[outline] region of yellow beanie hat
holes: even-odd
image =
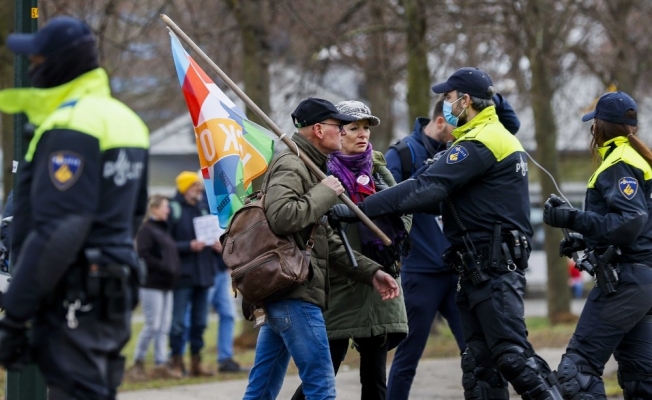
[[[200,181],[200,176],[196,172],[190,171],[183,171],[177,176],[175,180],[178,191],[183,194],[194,184]]]

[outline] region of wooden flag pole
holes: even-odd
[[[297,148],[295,143],[289,139],[271,119],[240,89],[196,44],[165,14],[161,14],[161,18],[166,25],[187,45],[204,61],[209,65],[212,69],[246,105],[249,109],[253,111],[290,149]],[[354,212],[361,222],[371,229],[374,234],[383,241],[386,245],[390,245],[392,242],[344,193],[338,197]],[[312,172],[320,179],[325,179],[326,175],[307,157],[302,153],[297,151],[299,157]]]

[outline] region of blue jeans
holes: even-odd
[[[303,384],[303,390],[306,398],[311,400],[336,399],[335,378],[329,348],[325,325],[321,309],[317,306],[301,300],[290,299],[268,303],[265,307],[267,322],[261,327],[256,347],[255,362],[249,376],[249,382],[243,400],[251,400],[255,399],[270,400],[276,399],[280,391],[291,356],[299,369],[299,375]]]
[[[190,320],[189,337],[191,354],[199,354],[204,345],[203,336],[204,331],[207,325],[208,303],[208,287],[182,287],[174,289],[174,293],[172,317],[172,325],[170,331],[170,346],[172,355],[183,355],[185,342],[184,337],[186,325],[185,317],[188,306],[190,306]]]
[[[230,270],[224,270],[217,273],[215,279],[214,286],[211,294],[209,294],[210,301],[219,317],[219,321],[217,337],[217,356],[218,363],[225,360],[233,358],[233,339],[236,313],[234,297],[231,287]]]

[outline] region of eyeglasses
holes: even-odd
[[[331,123],[322,122],[319,124],[328,125],[337,126],[338,128],[339,133],[343,132],[344,130],[344,123],[337,124]]]

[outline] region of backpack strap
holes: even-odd
[[[314,223],[310,236],[306,243],[306,251],[311,252],[315,242],[315,237],[316,231],[319,225],[318,223]],[[290,152],[280,154],[277,158],[276,157],[268,167],[269,172],[275,164],[281,158],[287,155],[291,155],[296,153]],[[265,193],[268,188],[268,183],[270,174],[266,174],[265,178],[261,187],[261,192]]]
[[[281,154],[271,162],[271,163],[268,167],[267,171],[271,171],[273,166],[284,156],[293,154],[295,154],[291,152],[287,152]],[[268,187],[270,174],[269,173],[265,175],[263,183],[261,187],[261,191],[264,193],[267,191]]]
[[[394,143],[389,147],[395,149],[399,155],[401,163],[402,181],[406,180],[412,176],[416,170],[414,155],[412,150],[406,138],[404,138]]]

